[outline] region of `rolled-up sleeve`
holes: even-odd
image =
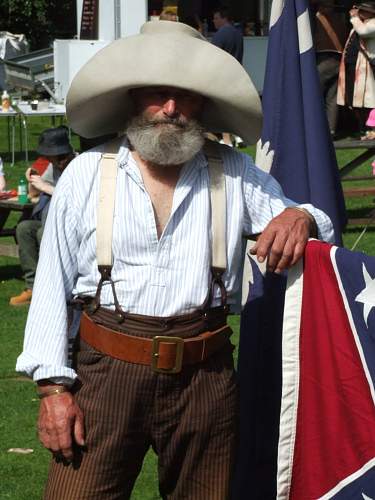
[[[244,232],[246,235],[257,234],[261,233],[270,221],[288,207],[298,206],[307,209],[315,219],[318,229],[318,238],[325,241],[334,243],[334,232],[332,223],[330,219],[323,211],[316,208],[310,204],[299,204],[289,199],[285,196],[279,183],[270,175],[257,168],[250,158],[244,160],[243,181],[243,193],[245,201]]]
[[[77,274],[77,256],[79,245],[77,234],[78,220],[77,211],[73,203],[71,184],[73,180],[67,171],[61,178],[55,190],[44,230],[31,303],[26,325],[23,350],[17,361],[16,370],[26,374],[36,381],[45,378],[64,379],[72,382],[76,377],[76,373],[68,364],[68,326],[67,301],[70,298]]]

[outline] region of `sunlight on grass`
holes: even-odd
[[[13,308],[8,306],[9,298],[23,290],[23,285],[18,259],[9,257],[0,257],[0,300],[1,322],[0,339],[2,350],[0,369],[0,395],[2,403],[0,409],[0,500],[40,500],[48,468],[49,454],[38,442],[36,435],[36,418],[38,406],[34,384],[18,376],[14,371],[16,359],[22,349],[23,333],[28,307]],[[157,481],[157,458],[151,451],[146,458],[141,476],[138,478],[132,500],[159,500]],[[10,156],[7,150],[6,120],[0,120],[0,153],[5,161],[5,168],[9,189],[16,186],[20,175],[24,173],[26,166],[22,152],[17,153],[16,166],[10,167]],[[374,206],[372,197],[353,200],[347,199],[347,208],[350,215],[364,213]],[[51,125],[48,117],[29,124],[30,132],[30,148],[35,148],[40,132]],[[371,227],[361,241],[358,249],[375,256],[375,227]],[[349,227],[344,234],[344,243],[349,249],[360,233],[362,227]],[[231,316],[230,321],[235,333],[232,338],[233,343],[238,347],[239,331],[239,316]],[[338,156],[339,164],[343,165],[353,157],[353,151],[339,151]],[[30,455],[21,455],[7,452],[8,448],[30,448],[34,450]],[[356,175],[369,175],[371,161],[357,170]],[[15,243],[10,238],[0,243],[11,245]],[[16,215],[8,221],[11,227],[16,221]],[[73,140],[77,147],[78,139],[74,135]],[[254,153],[254,147],[245,151]],[[18,141],[15,147],[19,149]]]

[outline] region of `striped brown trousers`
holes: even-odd
[[[202,363],[192,366],[185,366],[180,374],[155,373],[147,366],[133,364],[114,359],[96,351],[82,341],[77,358],[77,369],[80,382],[75,391],[76,400],[85,415],[86,440],[87,448],[78,456],[75,463],[68,465],[52,460],[44,499],[49,500],[96,500],[129,499],[145,455],[151,445],[158,456],[159,490],[163,499],[223,500],[228,498],[237,426],[237,388],[233,366],[232,347],[230,343]]]

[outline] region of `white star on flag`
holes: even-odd
[[[374,500],[372,498],[368,496],[363,493],[362,492],[362,496],[364,500]]]
[[[364,263],[362,267],[364,280],[366,285],[364,289],[356,296],[355,301],[360,302],[364,304],[363,312],[365,324],[368,328],[368,324],[367,322],[369,313],[374,306],[375,308],[375,278],[372,279],[367,270]]]

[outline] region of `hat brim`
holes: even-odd
[[[251,144],[258,140],[261,130],[261,108],[259,96],[247,73],[238,61],[226,52],[203,39],[193,36],[186,36],[186,25],[165,21],[147,22],[141,34],[115,41],[97,53],[78,73],[72,83],[67,96],[67,117],[72,129],[80,135],[88,138],[123,131],[132,112],[132,102],[128,92],[130,89],[151,86],[170,86],[195,92],[206,98],[201,120],[204,127],[210,132],[228,132],[241,136],[246,143]],[[175,25],[170,29],[165,29],[166,25]],[[147,26],[158,24],[156,28]]]
[[[67,155],[71,154],[73,151],[72,147],[69,145],[54,146],[40,145],[36,150],[37,154],[38,154],[42,156],[57,156],[66,154]]]

